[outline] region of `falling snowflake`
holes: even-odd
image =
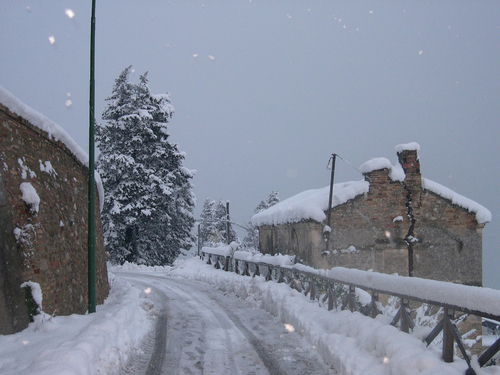
[[[70,19],[74,18],[75,14],[71,9],[67,9],[66,8],[65,13]]]
[[[55,37],[53,36],[51,36],[48,38],[50,43],[53,44],[55,43]]]
[[[216,58],[214,56],[210,55],[208,56],[210,60],[214,60]]]

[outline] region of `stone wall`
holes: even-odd
[[[14,295],[19,299],[19,282],[32,281],[40,284],[43,295],[43,310],[48,314],[65,315],[76,313],[83,314],[88,308],[87,232],[88,212],[88,169],[68,149],[63,143],[54,139],[39,128],[13,113],[0,104],[0,167],[2,171],[0,182],[0,198],[2,189],[5,193],[4,203],[0,200],[2,227],[11,227],[1,232],[1,243],[6,245],[0,251],[4,266],[14,274],[20,274],[11,285],[2,284],[0,294],[7,296]],[[97,304],[102,303],[108,294],[109,290],[102,230],[99,213],[99,202],[96,198],[96,254]],[[39,205],[26,203],[20,188],[22,183],[30,183],[40,200]],[[14,330],[22,329],[27,323],[23,320],[22,325]],[[6,260],[11,258],[15,260],[14,264]],[[17,316],[17,312],[12,311],[11,316]]]
[[[473,285],[482,285],[482,229],[485,224],[478,224],[475,214],[430,191],[423,189],[419,163],[416,151],[406,150],[397,155],[406,175],[405,181],[395,181],[390,178],[388,169],[375,170],[365,175],[370,184],[369,192],[334,208],[331,213],[331,231],[327,241],[323,232],[326,222],[305,221],[274,226],[263,226],[259,228],[261,252],[297,255],[297,261],[314,267],[327,269],[338,266],[408,276],[411,269],[414,276]]]

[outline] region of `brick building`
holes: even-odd
[[[278,253],[296,255],[297,262],[324,269],[339,266],[392,274],[409,275],[425,278],[475,285],[482,285],[482,229],[491,218],[491,213],[481,205],[421,176],[418,143],[396,146],[398,161],[394,166],[385,158],[372,159],[359,167],[364,176],[364,181],[335,184],[330,226],[327,225],[329,187],[303,192],[253,216],[252,221],[259,229],[259,244],[261,252],[272,254]]]
[[[31,281],[40,285],[43,297],[42,306],[44,312],[57,315],[82,314],[88,309],[87,231],[88,225],[88,178],[87,155],[59,126],[19,101],[0,86],[0,317],[0,334],[14,333],[25,328],[29,324],[24,292],[20,287],[23,282]],[[96,214],[96,259],[97,303],[102,303],[108,294],[109,289],[100,215]],[[96,213],[99,213],[99,199],[96,199]]]

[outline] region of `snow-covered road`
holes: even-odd
[[[230,294],[226,294],[206,284],[190,280],[159,275],[118,272],[116,275],[144,289],[154,301],[158,315],[155,330],[144,342],[141,356],[134,357],[124,369],[124,374],[229,374],[332,374],[336,373],[322,359],[311,344],[307,342],[289,325],[285,326],[281,321],[264,310]]]
[[[129,264],[111,267],[109,277],[111,288],[109,296],[94,314],[60,316],[41,313],[24,331],[11,335],[0,335],[0,375],[109,375],[132,374],[295,374],[390,375],[463,375],[467,369],[466,362],[455,356],[453,364],[442,362],[440,346],[425,346],[421,328],[408,335],[390,324],[393,316],[380,314],[374,319],[348,311],[330,311],[283,283],[268,282],[262,277],[248,277],[218,270],[196,258],[176,261],[172,267],[148,267]],[[479,368],[473,363],[477,375],[500,375],[500,366]]]

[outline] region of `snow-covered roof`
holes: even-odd
[[[30,122],[29,123],[47,133],[49,137],[54,139],[56,141],[61,141],[76,158],[84,165],[88,167],[89,165],[89,156],[69,135],[63,128],[45,116],[22,102],[2,86],[0,84],[0,103],[14,113]],[[98,189],[101,208],[104,201],[104,195],[101,180],[99,175],[96,171],[95,178]]]
[[[256,226],[267,225],[275,225],[298,222],[305,220],[313,220],[320,222],[326,219],[325,212],[328,208],[329,186],[321,189],[308,190],[286,199],[271,207],[254,215],[251,219],[252,224]],[[439,184],[428,179],[422,178],[423,188],[451,201],[451,202],[476,214],[476,218],[479,224],[491,221],[491,212],[481,205]],[[338,183],[334,185],[334,195],[332,206],[333,208],[369,191],[369,181],[356,181],[354,182]],[[369,160],[361,165],[359,169],[361,173],[366,174],[376,170],[388,169],[391,180],[401,182],[405,180],[405,172],[400,164],[392,165],[388,159],[382,157]],[[405,144],[396,145],[396,151],[400,152],[404,150],[420,150],[419,144],[415,142]]]
[[[280,202],[264,211],[259,212],[251,218],[252,224],[256,226],[267,225],[275,225],[311,219],[316,221],[321,222],[326,218],[325,212],[328,208],[329,190],[329,186],[319,189],[314,189],[305,191]],[[367,181],[351,181],[353,182],[338,183],[334,185],[334,195],[332,207],[342,204],[360,195],[368,192],[369,184]]]
[[[426,178],[422,178],[422,182],[423,188],[432,192],[446,199],[450,200],[454,204],[466,209],[471,212],[475,213],[477,221],[480,224],[486,223],[491,221],[492,217],[491,213],[488,209],[476,202],[459,194],[448,188],[436,182],[430,180]]]

